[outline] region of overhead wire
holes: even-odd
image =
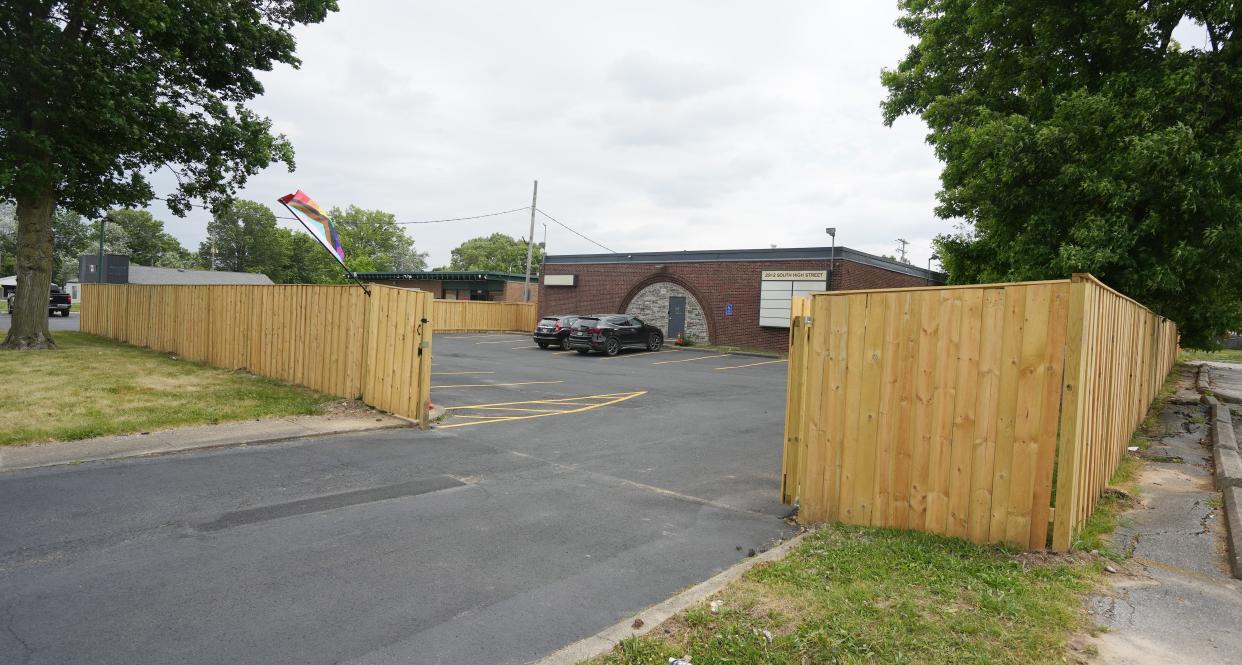
[[[410,225],[443,223],[481,219],[530,210],[530,206],[524,206],[515,209],[462,217],[429,220],[407,221],[395,221],[399,225]],[[611,253],[619,253],[614,250],[587,236],[564,223],[539,208],[535,208],[536,212],[575,235]],[[209,206],[191,203],[186,204],[191,207],[207,210],[212,210]],[[277,219],[298,221],[296,217],[276,215]],[[164,197],[153,196],[154,200],[167,201]]]

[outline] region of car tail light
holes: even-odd
[[[554,331],[555,331],[559,332],[562,328],[562,326],[560,322],[559,321],[555,323]]]
[[[594,327],[589,329],[589,333],[590,332],[594,334],[602,334],[604,330],[600,327]]]

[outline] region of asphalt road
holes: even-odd
[[[79,331],[80,317],[79,312],[71,312],[69,317],[53,316],[49,316],[49,328],[51,332],[64,331]],[[7,331],[11,326],[11,316],[6,312],[0,314],[0,331]]]
[[[785,381],[784,363],[749,357],[716,357],[692,352],[628,353],[613,359],[541,351],[519,336],[436,335],[432,397],[451,414],[434,432],[396,430],[0,475],[0,663],[523,663],[538,658],[708,577],[791,532],[777,498]]]

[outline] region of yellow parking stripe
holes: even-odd
[[[494,374],[495,371],[459,371],[455,372],[432,372],[432,376],[466,375]]]
[[[475,342],[476,345],[489,344],[511,343],[514,340],[507,339],[503,339],[505,340],[483,341],[479,342]]]
[[[486,387],[503,387],[527,385],[548,384],[556,384],[563,383],[563,380],[556,380],[554,381],[535,381],[507,383],[481,384],[464,384],[431,386],[432,389],[471,388]]]
[[[497,417],[490,420],[480,420],[436,426],[440,429],[444,429],[483,424],[494,422],[504,422],[578,413],[615,404],[647,394],[647,390],[638,392],[606,394],[549,400],[536,400],[525,402],[514,402],[497,404],[449,407],[449,409],[464,409],[518,405],[525,404],[529,405],[545,403],[564,403],[570,400],[609,398],[605,401],[583,405],[577,408],[561,411],[553,411],[520,416]],[[460,414],[450,414],[451,417],[458,417]]]
[[[777,360],[765,361],[732,366],[717,367],[712,369],[719,370],[729,370],[756,366],[770,364],[787,362],[786,358]]]
[[[509,350],[533,349],[536,348],[542,348],[535,345],[526,345],[528,346],[513,347]]]
[[[677,360],[659,361],[652,363],[653,365],[686,362],[690,362],[714,358],[728,357],[732,354],[721,354],[719,355],[709,355],[692,358]]]
[[[549,404],[572,403],[578,400],[591,399],[609,399],[622,396],[629,397],[635,394],[626,392],[624,393],[613,393],[574,397],[510,402],[455,406],[446,407],[447,410],[521,405],[532,404]]]
[[[504,411],[536,412],[557,413],[563,412],[563,410],[557,409],[541,409],[535,408],[513,407],[483,406],[472,406],[468,407],[451,407],[454,408],[465,408],[489,411],[491,410]],[[489,417],[497,417],[495,414]],[[462,415],[460,414],[451,414],[454,415]]]

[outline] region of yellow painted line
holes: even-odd
[[[529,345],[525,346],[513,347],[509,350],[531,349],[538,348],[541,348],[536,345]]]
[[[490,344],[510,343],[513,341],[508,339],[503,340],[485,341],[479,342],[475,342],[475,345]]]
[[[472,405],[452,406],[446,407],[446,410],[492,407],[524,405],[533,404],[549,404],[574,403],[578,400],[591,399],[609,399],[622,396],[628,396],[634,393],[623,392],[625,393],[614,393],[593,395],[576,397],[521,401]]]
[[[554,381],[535,381],[507,383],[483,384],[466,384],[431,386],[432,389],[467,388],[490,387],[503,387],[527,385],[548,384],[556,384],[563,383],[563,380],[556,380]]]
[[[764,361],[745,364],[741,365],[718,367],[712,369],[719,370],[729,370],[756,366],[770,364],[788,362],[784,359],[780,359],[778,360]]]
[[[539,413],[526,416],[517,416],[472,422],[459,423],[438,426],[443,429],[483,424],[494,422],[507,422],[515,420],[524,420],[559,415],[579,413],[615,404],[647,394],[647,391],[638,391],[631,393],[620,393],[612,395],[613,399],[603,402],[583,406],[575,409],[553,413]],[[588,397],[604,397],[602,394]],[[465,406],[456,408],[471,408]],[[520,402],[510,404],[522,404]]]
[[[730,357],[732,354],[722,354],[718,355],[710,355],[684,359],[680,360],[676,360],[660,361],[652,363],[653,365],[674,363],[691,362],[708,359],[726,357]]]
[[[564,411],[559,409],[541,408],[507,407],[491,406],[473,406],[469,407],[453,407],[458,408],[481,410],[488,411],[494,410],[503,411],[537,412],[558,413]],[[497,417],[496,414],[490,417]],[[577,406],[575,403],[573,406]]]
[[[560,351],[550,352],[553,354],[562,354],[575,353],[577,352],[573,350],[570,350],[566,351]]]
[[[433,372],[432,375],[435,376],[464,375],[494,374],[494,371],[459,371],[457,372]]]

